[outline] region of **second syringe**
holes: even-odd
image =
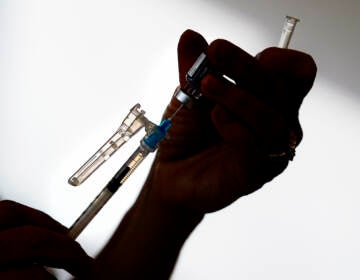
[[[145,111],[141,110],[141,106],[137,103],[130,111],[123,121],[119,128],[117,130],[95,154],[87,161],[69,178],[68,183],[74,186],[78,186],[81,184],[107,160],[126,142],[144,126],[146,130],[150,130],[154,125],[145,116]]]

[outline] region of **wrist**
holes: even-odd
[[[180,251],[185,241],[197,225],[202,219],[204,215],[198,215],[191,211],[185,211],[176,207],[170,207],[166,204],[160,202],[158,198],[153,192],[153,187],[147,182],[143,188],[137,200],[125,216],[117,230],[106,247],[100,255],[98,259],[99,275],[117,275],[122,279],[168,279],[170,276]]]
[[[137,219],[155,226],[158,222],[159,230],[168,233],[172,232],[178,239],[181,235],[185,240],[195,227],[200,223],[204,216],[204,214],[194,209],[181,204],[172,203],[165,200],[156,192],[156,186],[152,186],[151,180],[148,180],[143,187],[141,192],[137,200],[129,211],[129,214],[137,217]]]

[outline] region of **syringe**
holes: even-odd
[[[171,125],[171,118],[162,121],[159,126],[154,126],[150,132],[142,139],[139,146],[113,177],[88,207],[80,216],[70,228],[68,234],[70,237],[75,239],[90,222],[113,195],[124,183],[150,152],[154,152],[157,148],[159,142],[165,137],[167,132]]]
[[[119,170],[111,180],[75,222],[71,227],[68,234],[71,238],[76,238],[87,225],[96,215],[111,197],[126,180],[149,153],[155,151],[159,142],[165,137],[167,131],[171,125],[171,120],[184,106],[191,108],[202,95],[200,91],[200,85],[202,78],[212,70],[211,66],[205,53],[201,53],[197,60],[186,74],[186,84],[183,89],[179,86],[175,91],[174,96],[182,103],[175,112],[169,119],[165,119],[159,126],[154,126],[142,140],[139,147],[136,150]],[[295,18],[287,16],[285,22],[281,38],[278,46],[282,48],[287,48],[296,24],[299,20]],[[147,121],[152,124],[143,115],[138,118],[142,124],[137,130],[144,126],[143,122]],[[100,148],[97,154],[104,155],[104,149]],[[87,175],[86,179],[93,172],[85,171]],[[103,162],[96,164],[96,168],[100,166]],[[92,163],[91,158],[88,162]],[[82,170],[80,168],[78,172]]]
[[[130,111],[123,121],[119,128],[115,132],[98,151],[69,178],[68,183],[74,186],[78,186],[82,183],[94,172],[108,159],[126,142],[144,126],[148,129],[154,125],[145,117],[145,111],[141,110],[140,104],[136,104]]]

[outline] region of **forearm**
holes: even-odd
[[[202,215],[196,215],[191,211],[186,212],[177,208],[172,207],[168,207],[156,200],[151,187],[148,183],[144,188],[134,206],[129,210],[113,236],[107,245],[97,259],[98,269],[98,276],[102,279],[168,279],[173,269],[180,251],[184,243],[190,234],[203,217]]]

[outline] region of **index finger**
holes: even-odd
[[[18,203],[13,201],[8,200],[0,201],[0,230],[6,229],[19,226],[30,225],[38,226],[53,230],[60,233],[67,233],[68,229],[52,218],[48,215],[42,212],[27,206]]]
[[[6,230],[0,231],[0,245],[1,249],[0,260],[0,270],[4,270],[19,267],[27,267],[35,263],[52,267],[63,268],[75,276],[84,276],[91,273],[94,261],[86,253],[76,241],[65,235],[46,229],[34,226],[21,226]]]
[[[241,86],[257,95],[261,95],[269,85],[270,79],[269,80],[268,75],[256,58],[230,42],[222,39],[219,39],[212,42],[207,49],[207,54],[212,66],[214,66],[216,70],[234,80],[238,86]]]

